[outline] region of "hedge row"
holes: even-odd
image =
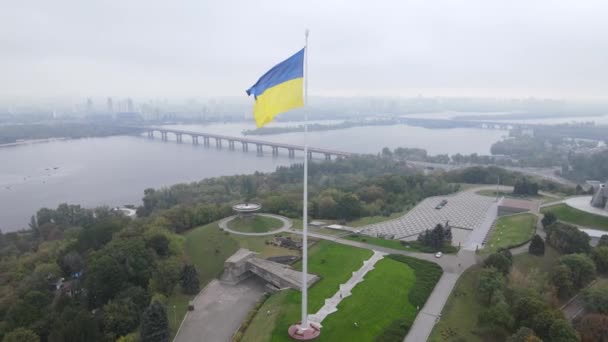
[[[391,254],[388,257],[392,259],[406,264],[413,269],[416,278],[408,296],[409,302],[415,306],[422,308],[428,298],[442,275],[443,271],[440,266],[432,262],[413,258],[408,256]]]

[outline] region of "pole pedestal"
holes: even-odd
[[[293,325],[288,329],[288,333],[291,338],[295,340],[302,341],[308,341],[316,339],[320,334],[320,328],[310,323],[308,329],[302,329],[299,321],[299,323]]]

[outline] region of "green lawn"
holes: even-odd
[[[243,219],[238,217],[227,223],[228,228],[236,231],[248,233],[262,233],[272,231],[277,229],[282,226],[282,222],[275,218],[257,215],[256,214],[253,218]]]
[[[494,252],[501,248],[508,248],[508,247],[520,244],[530,239],[534,235],[537,219],[536,215],[525,213],[524,214],[520,214],[502,217],[498,218],[490,237],[486,243],[483,251],[489,253]]]
[[[320,280],[309,289],[309,312],[316,312],[323,305],[325,300],[335,293],[339,289],[339,284],[343,283],[351,277],[353,272],[362,266],[363,261],[371,257],[372,252],[368,250],[337,244],[327,241],[320,241],[309,249],[309,272],[321,276]],[[288,327],[300,319],[301,297],[300,291],[290,290],[285,290],[271,296],[259,310],[244,335],[243,341],[290,341],[286,333]],[[295,269],[300,269],[301,264],[294,264]]]
[[[192,229],[185,234],[185,251],[187,256],[197,269],[202,288],[212,279],[217,277],[222,273],[224,261],[238,250],[240,243],[229,234],[220,230],[216,222],[203,226]]]
[[[542,208],[541,212],[552,211],[556,215],[559,220],[570,223],[596,229],[608,231],[608,217],[593,214],[582,211],[569,206],[563,203],[543,208]]]
[[[438,251],[434,250],[430,250],[426,249],[422,246],[416,241],[408,241],[405,245],[399,240],[385,239],[361,235],[357,235],[352,234],[342,238],[354,241],[371,244],[383,247],[413,252],[434,253]],[[454,246],[447,246],[441,249],[443,253],[454,254],[458,252],[458,248]]]
[[[483,341],[479,336],[473,333],[477,325],[477,320],[479,313],[483,310],[483,306],[477,299],[476,294],[477,283],[480,267],[474,266],[462,274],[443,309],[440,321],[435,326],[429,338],[428,342],[443,342],[456,341],[479,342]]]
[[[536,271],[547,274],[551,269],[557,260],[560,256],[559,252],[554,249],[547,244],[545,244],[545,252],[544,256],[537,256],[527,253],[525,253],[513,256],[513,270],[517,270],[525,275],[531,274],[529,273]]]
[[[377,263],[374,270],[367,274],[364,281],[354,288],[351,296],[344,299],[338,306],[338,311],[328,316],[324,321],[320,341],[372,341],[388,327],[395,320],[412,323],[416,315],[416,307],[409,302],[408,295],[415,281],[415,277],[413,269],[403,263],[389,258],[385,258]],[[356,321],[359,327],[353,326]]]

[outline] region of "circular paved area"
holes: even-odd
[[[237,217],[239,215],[234,215],[223,219],[218,223],[219,227],[224,230],[233,234],[239,235],[250,236],[262,236],[273,235],[281,232],[288,231],[292,226],[292,221],[286,217],[278,215],[258,213],[254,215],[269,217],[276,219],[282,222],[282,226],[279,228],[272,231],[259,233],[249,233],[237,231],[232,229],[228,228],[228,223]]]
[[[590,203],[592,196],[580,196],[576,197],[572,197],[564,200],[564,203],[574,208],[593,214],[608,217],[608,211],[598,208],[593,207]]]

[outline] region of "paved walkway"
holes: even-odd
[[[250,236],[262,236],[273,235],[281,232],[288,231],[292,226],[292,221],[288,218],[283,216],[271,214],[258,213],[260,214],[254,214],[257,215],[272,218],[282,221],[282,226],[279,228],[272,231],[259,233],[250,233],[237,231],[232,229],[228,228],[228,223],[239,216],[237,215],[230,216],[221,220],[218,224],[220,228],[224,230],[233,234],[239,235]]]
[[[338,311],[337,307],[343,299],[351,295],[353,288],[358,284],[363,281],[365,276],[369,271],[373,270],[376,263],[382,259],[383,259],[386,253],[375,251],[370,259],[366,260],[361,268],[353,273],[352,277],[344,284],[340,284],[339,289],[333,296],[325,300],[324,306],[316,313],[309,316],[309,321],[321,327],[322,327],[321,322],[330,314]]]
[[[234,334],[238,329],[249,312],[259,300],[265,291],[265,282],[256,277],[252,277],[236,285],[228,285],[214,279],[193,299],[194,310],[188,312],[184,318],[176,336],[173,342],[193,342],[198,341],[231,342]]]
[[[450,295],[461,273],[444,273],[435,287],[431,295],[420,312],[418,314],[410,330],[404,340],[406,342],[417,342],[426,341],[430,335],[434,326],[439,320],[442,310]]]
[[[498,215],[498,207],[502,201],[502,198],[497,202],[492,203],[485,213],[483,219],[475,229],[471,233],[468,237],[467,241],[463,244],[462,248],[466,250],[473,251],[483,248],[483,243]]]

